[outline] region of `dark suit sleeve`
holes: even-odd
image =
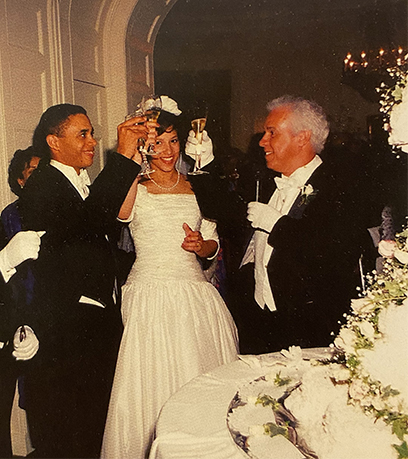
[[[220,234],[241,231],[246,224],[246,210],[247,204],[244,198],[238,192],[230,189],[228,180],[224,175],[223,171],[216,159],[202,169],[210,173],[197,176],[189,175],[188,178],[192,185],[198,203],[201,211],[204,217],[217,222]]]
[[[90,188],[90,194],[86,201],[86,205],[99,223],[103,223],[107,219],[115,219],[118,215],[120,208],[127,194],[130,187],[140,171],[140,165],[118,153],[110,152],[107,163]]]
[[[134,162],[116,153],[111,153],[105,167],[90,187],[90,196],[84,201],[80,198],[76,190],[68,182],[64,175],[48,165],[35,172],[24,188],[20,201],[20,207],[24,228],[38,231],[47,230],[54,228],[58,229],[58,240],[69,240],[87,233],[109,232],[111,226],[114,222],[130,187],[140,170],[140,166]],[[47,234],[47,238],[52,235]]]

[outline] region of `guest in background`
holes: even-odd
[[[14,291],[11,287],[25,261],[29,259],[37,259],[41,241],[40,234],[33,231],[21,231],[10,239],[5,236],[4,228],[0,225],[0,243],[3,248],[0,253],[0,374],[0,458],[13,458],[10,431],[10,421],[13,402],[16,386],[16,380],[20,372],[17,360],[28,360],[35,356],[38,349],[38,341],[31,328],[25,325],[23,314],[19,314],[19,310]]]
[[[8,182],[11,190],[18,198],[26,182],[33,172],[38,166],[40,159],[35,153],[32,146],[31,146],[24,150],[17,150],[14,154],[10,162],[8,170]],[[18,208],[19,204],[19,200],[17,199],[6,207],[1,214],[1,218],[7,238],[9,239],[21,229],[21,219]]]
[[[268,103],[269,113],[265,121],[265,132],[259,143],[263,147],[267,168],[280,173],[270,193],[260,192],[258,201],[247,203],[235,193],[228,192],[217,172],[216,162],[206,157],[208,175],[190,176],[191,181],[203,214],[208,218],[215,219],[225,230],[246,232],[245,213],[252,228],[247,247],[229,299],[239,329],[241,353],[259,353],[277,351],[292,345],[307,347],[327,346],[340,327],[339,323],[349,308],[350,299],[354,296],[360,279],[358,265],[366,230],[360,220],[356,198],[338,177],[340,173],[320,158],[330,128],[321,106],[304,99],[285,96]],[[196,147],[190,137],[191,145],[186,147],[186,152],[194,153]]]
[[[120,298],[115,290],[116,278],[115,251],[109,237],[121,205],[140,170],[140,156],[136,148],[138,138],[148,138],[148,127],[136,123],[144,122],[146,118],[133,118],[119,125],[117,152],[112,152],[104,168],[91,186],[85,169],[93,164],[96,143],[93,127],[83,106],[60,104],[51,107],[44,112],[33,135],[33,147],[41,159],[40,165],[24,186],[19,205],[24,228],[45,231],[38,259],[31,267],[35,280],[34,294],[30,309],[30,324],[40,342],[39,350],[31,362],[31,368],[25,378],[29,429],[34,448],[32,457],[51,458],[95,458],[99,456],[109,397],[122,329],[120,314]]]
[[[21,320],[24,324],[24,318],[32,298],[33,280],[32,273],[27,264],[22,264],[7,284],[7,322],[4,316],[3,327],[9,330],[9,334],[14,333],[18,326],[21,326]],[[25,366],[18,362],[12,357],[10,352],[3,351],[1,393],[2,393],[1,412],[5,414],[4,418],[7,423],[7,432],[4,438],[9,440],[10,416],[15,392],[16,382],[18,380],[19,398],[19,406],[25,409],[23,389],[23,375]],[[38,165],[40,158],[36,156],[31,146],[26,149],[15,152],[8,168],[8,182],[13,193],[19,196],[27,180]],[[4,244],[8,243],[21,229],[21,219],[18,206],[20,201],[17,199],[6,207],[1,214],[1,235]],[[12,457],[1,453],[4,449],[0,447],[0,457]],[[12,338],[8,345],[12,347]],[[1,444],[5,443],[0,439]],[[4,354],[8,356],[6,360]]]

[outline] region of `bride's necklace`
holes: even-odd
[[[175,188],[179,183],[180,179],[180,171],[177,171],[177,179],[175,183],[169,187],[163,186],[159,184],[151,177],[149,173],[147,174],[150,180],[159,188],[165,190],[171,190]]]

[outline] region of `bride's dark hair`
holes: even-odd
[[[176,130],[180,138],[180,133],[179,131],[182,125],[182,115],[177,116],[173,114],[166,111],[162,110],[157,121],[160,126],[160,127],[157,128],[157,132],[159,136],[165,132],[169,127],[173,127],[174,130]]]

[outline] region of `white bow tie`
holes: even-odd
[[[88,173],[86,170],[87,169],[82,169],[81,168],[80,173],[78,176],[79,182],[83,185],[89,186],[91,183]]]
[[[297,181],[293,178],[284,176],[280,177],[276,177],[274,178],[277,188],[280,190],[287,188],[299,188]]]
[[[82,197],[85,199],[89,194],[89,190],[88,186],[92,184],[91,183],[88,173],[85,169],[81,169],[80,173],[77,177],[77,187],[81,190],[82,194]]]

